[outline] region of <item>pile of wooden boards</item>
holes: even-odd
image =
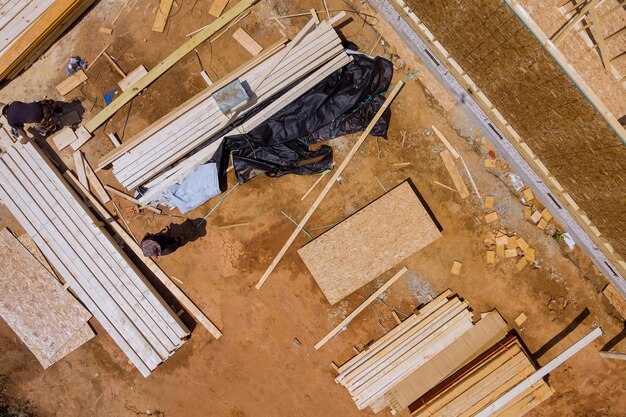
[[[485,237],[484,242],[487,248],[486,255],[486,262],[489,264],[495,264],[497,259],[515,259],[517,271],[522,271],[528,264],[532,265],[536,260],[536,251],[524,238],[502,228],[488,231]]]
[[[298,253],[320,287],[329,302],[334,304],[441,237],[440,231],[409,182],[405,181],[300,249]]]
[[[534,373],[536,369],[528,353],[516,336],[510,335],[448,378],[409,407],[413,416],[422,417],[443,417],[472,416],[476,415],[500,398]],[[506,405],[490,415],[495,416],[522,416],[552,395],[553,391],[542,378],[525,390]]]
[[[230,134],[242,134],[254,128],[307,91],[328,75],[350,62],[351,58],[345,53],[341,45],[341,40],[331,25],[344,17],[340,14],[317,25],[312,21],[290,42],[285,47],[285,39],[279,42],[243,66],[170,113],[100,160],[99,169],[112,163],[114,174],[121,184],[129,190],[142,186],[149,190],[139,199],[142,204],[149,203],[171,185],[180,181],[198,166],[211,158],[225,137],[221,135],[206,147],[206,142],[230,124],[234,119],[242,116],[279,92],[285,92],[282,96],[251,117]],[[215,92],[235,80],[247,85],[254,98],[231,112],[223,114],[213,96]],[[201,146],[205,146],[188,158],[183,159]],[[174,168],[161,172],[181,160]]]
[[[146,376],[180,347],[189,335],[188,330],[138,269],[129,259],[60,175],[39,150],[30,144],[22,145],[17,143],[6,147],[6,153],[0,157],[0,198],[34,241],[52,266],[142,374]]]
[[[347,388],[359,410],[373,405],[374,410],[379,410],[380,403],[385,401],[385,395],[413,372],[428,362],[431,358],[470,330],[473,325],[472,316],[467,303],[456,296],[448,298],[452,292],[448,290],[439,296],[374,343],[365,351],[356,356],[340,367],[336,382]]]
[[[6,228],[0,231],[0,315],[30,350],[45,369],[95,336],[88,322],[91,315],[62,285],[48,269]]]
[[[0,80],[11,79],[18,75],[22,70],[30,65],[81,15],[93,4],[95,0],[7,0],[0,2]]]

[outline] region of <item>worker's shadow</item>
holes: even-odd
[[[183,223],[177,224],[173,223],[167,227],[167,232],[168,236],[178,241],[181,247],[198,239],[206,236],[206,223],[200,218],[196,219],[186,219]]]

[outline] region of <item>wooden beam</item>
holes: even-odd
[[[333,175],[299,224],[266,271],[255,286],[258,290],[263,285],[291,245],[328,193],[339,177],[343,172],[352,158],[354,156],[384,112],[389,106],[404,85],[404,82],[400,81],[391,92],[377,113],[366,128],[341,164],[338,169],[334,171]]]
[[[107,120],[139,93],[157,79],[174,65],[188,53],[214,34],[242,12],[249,7],[255,4],[259,0],[241,0],[240,2],[195,35],[153,68],[143,77],[128,90],[123,93],[88,122],[84,126],[87,131],[92,133]]]
[[[69,127],[64,127],[63,129],[57,132],[52,136],[52,140],[58,150],[62,150],[68,146],[76,140],[77,136],[75,132]]]
[[[131,196],[115,188],[105,184],[104,187],[110,193],[128,201],[139,206],[140,209],[145,209],[153,212],[157,214],[162,214],[161,210],[148,205],[149,206],[143,206],[138,200]]]
[[[572,356],[603,334],[602,329],[597,327],[584,337],[530,376],[498,399],[490,405],[477,414],[476,417],[487,417],[492,415],[505,406],[515,398],[531,387],[537,382]]]
[[[66,79],[62,82],[56,86],[57,91],[63,96],[67,95],[67,94],[87,80],[88,78],[83,70],[79,70],[74,74]]]
[[[432,125],[431,128],[435,134],[443,143],[450,153],[454,159],[458,159],[460,156],[457,150],[452,146],[444,135],[438,130],[436,126]]]
[[[173,0],[161,0],[158,8],[152,30],[156,32],[163,32],[170,14],[173,3]]]
[[[73,154],[74,166],[74,170],[77,176],[79,181],[86,187],[88,187],[88,180],[87,180],[85,167],[84,158],[81,151],[75,151]]]
[[[601,61],[605,70],[609,71],[609,58],[605,43],[603,26],[601,21],[598,15],[595,6],[590,11],[590,17],[592,24],[590,30],[598,46],[600,54]]]
[[[242,28],[238,28],[233,34],[232,37],[244,48],[251,54],[256,57],[263,49],[261,45],[244,30]]]
[[[551,37],[551,41],[556,45],[561,41],[566,33],[576,24],[585,17],[585,16],[590,10],[593,6],[595,9],[596,0],[591,0],[583,7],[563,26]]]
[[[469,196],[469,192],[460,174],[455,165],[451,155],[448,150],[444,150],[439,154],[461,198],[464,199]]]
[[[89,184],[102,203],[106,203],[111,200],[102,183],[95,173],[93,169],[87,160],[83,159],[86,176],[88,180]]]
[[[209,14],[215,17],[220,17],[228,3],[229,0],[214,0],[209,10]]]
[[[121,68],[117,63],[115,60],[113,60],[111,56],[105,51],[103,54],[107,59],[112,67],[115,69],[122,78],[125,78],[127,75]]]
[[[142,64],[140,66],[128,74],[128,75],[118,82],[118,84],[122,91],[124,92],[130,88],[134,84],[145,75],[149,72],[147,70]]]
[[[599,353],[601,357],[608,359],[622,360],[626,360],[626,353],[600,351]]]
[[[324,171],[311,187],[308,189],[306,193],[302,196],[301,201],[303,201],[313,190],[322,180],[326,175],[329,171],[327,170],[328,171]]]
[[[71,173],[66,171],[64,175],[81,196],[90,201],[93,208],[99,215],[121,238],[124,242],[126,247],[130,250],[153,272],[155,276],[171,293],[192,316],[217,339],[222,336],[221,332],[183,292],[174,284],[169,276],[150,258],[145,257],[141,248],[123,228],[119,223],[118,224],[104,206],[84,187],[80,183]]]
[[[320,349],[323,345],[340,332],[359,314],[390,287],[394,283],[407,272],[407,268],[404,267],[371,295],[349,315],[314,346],[316,350]]]
[[[115,133],[107,133],[107,136],[111,142],[116,148],[122,145],[119,139]]]

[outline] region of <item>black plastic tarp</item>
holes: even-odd
[[[394,71],[391,62],[381,57],[372,58],[358,54],[353,56],[354,60],[329,76],[306,93],[245,135],[226,136],[224,143],[223,152],[231,151],[235,172],[240,184],[261,173],[271,176],[279,176],[289,173],[305,175],[318,173],[330,168],[332,164],[332,148],[324,144],[313,150],[309,145],[339,136],[364,130],[384,102],[382,94],[387,91]],[[389,108],[383,115],[371,133],[372,135],[386,137],[390,113]],[[215,157],[223,160],[224,154]]]

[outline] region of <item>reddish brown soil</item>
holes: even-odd
[[[371,415],[371,411],[358,411],[345,390],[335,383],[330,361],[341,363],[353,356],[353,346],[360,348],[394,325],[389,306],[409,314],[426,296],[450,288],[468,300],[476,314],[495,308],[511,323],[521,311],[529,317],[519,331],[531,352],[538,352],[588,307],[590,314],[568,335],[537,359],[542,365],[598,324],[607,334],[550,375],[556,394],[529,415],[538,416],[621,416],[626,407],[625,363],[601,359],[596,352],[624,327],[600,292],[606,281],[577,249],[568,255],[557,242],[523,219],[522,205],[507,179],[508,166],[500,160],[498,169],[487,171],[482,162],[490,146],[456,107],[446,114],[419,81],[409,81],[394,103],[389,141],[379,140],[380,155],[374,138],[368,140],[310,221],[307,229],[338,222],[384,193],[378,180],[388,189],[411,178],[443,228],[443,238],[406,260],[412,276],[394,285],[383,303],[374,303],[351,324],[348,330],[316,352],[312,346],[374,290],[380,281],[365,287],[335,306],[330,306],[294,250],[290,251],[259,292],[253,286],[295,227],[279,212],[283,210],[299,220],[315,198],[299,199],[317,178],[290,176],[274,179],[261,176],[233,191],[207,221],[207,235],[158,262],[225,333],[218,342],[198,326],[189,341],[146,380],[139,375],[95,322],[98,337],[45,371],[3,322],[0,326],[0,373],[11,379],[9,394],[17,399],[29,399],[40,416],[230,416],[305,416],[318,417]],[[502,226],[525,238],[537,251],[540,267],[517,272],[514,260],[499,260],[492,268],[485,263],[484,234],[492,228],[483,223],[484,210],[475,195],[461,202],[457,195],[432,181],[453,185],[436,152],[443,145],[424,129],[436,124],[463,155],[482,193],[494,195]],[[185,39],[185,34],[207,22],[208,2],[183,2],[163,35],[150,32],[157,1],[139,2],[128,16],[125,11],[115,25],[111,52],[127,72],[141,64],[151,68]],[[62,78],[62,63],[71,53],[93,58],[108,41],[97,29],[116,15],[122,1],[100,3],[67,39],[44,61],[0,92],[2,100],[19,98],[30,92],[54,94],[53,86]],[[190,54],[134,101],[125,130],[128,105],[104,127],[127,138],[203,88],[196,56]],[[280,37],[277,27],[268,17],[323,7],[321,2],[301,2],[279,7],[275,1],[262,1],[242,23],[246,30],[265,47]],[[223,76],[249,57],[227,34],[210,46],[205,43],[198,50],[211,77]],[[81,89],[88,104],[119,80],[102,58],[89,71],[90,82]],[[353,21],[342,29],[342,33],[369,53],[379,34],[353,14]],[[137,237],[183,219],[144,214],[127,220]],[[112,147],[101,132],[84,147],[89,161],[95,161]],[[333,140],[337,162],[342,160],[354,142],[355,136]],[[305,23],[306,18],[285,20],[290,37]],[[202,217],[217,203],[218,197],[188,215],[192,218]],[[374,52],[389,57],[397,50],[386,42]],[[454,259],[464,263],[460,276],[449,273]],[[347,2],[328,0],[329,9],[349,9]],[[252,226],[224,229],[219,226],[252,222]],[[412,68],[398,68],[396,80],[404,77]],[[309,239],[301,233],[293,247],[304,245]],[[101,175],[108,183],[116,184],[108,171]],[[2,224],[14,222],[0,211]],[[395,168],[394,163],[411,162],[406,168]],[[626,350],[623,341],[614,348]]]

